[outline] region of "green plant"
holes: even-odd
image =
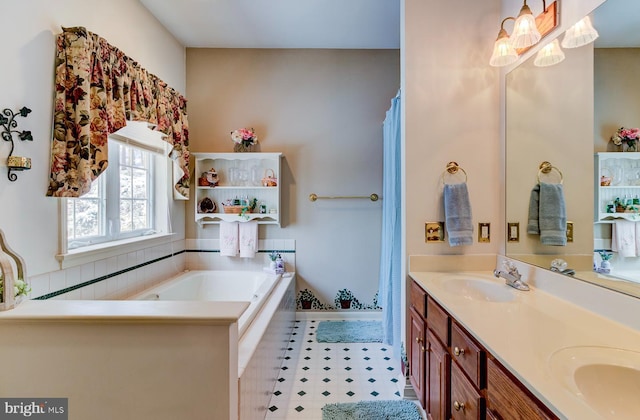
[[[613,257],[613,253],[609,253],[603,250],[598,251],[598,252],[600,256],[603,261],[607,261],[611,259]]]
[[[257,204],[257,199],[253,198],[249,203],[248,205],[243,207],[240,212],[239,216],[244,218],[248,220],[249,216],[245,213],[252,213],[255,208]]]
[[[29,286],[24,280],[20,279],[16,279],[14,283],[14,297],[25,296],[32,290]],[[4,301],[3,297],[4,287],[4,279],[2,275],[0,275],[0,304]]]

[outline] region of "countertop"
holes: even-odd
[[[568,390],[553,374],[549,362],[554,353],[564,348],[578,346],[598,346],[631,350],[640,353],[640,332],[531,286],[531,291],[519,291],[504,285],[504,280],[495,278],[491,272],[411,272],[410,277],[423,287],[428,294],[445,309],[462,325],[498,360],[508,369],[543,402],[561,418],[588,420],[603,418],[579,397]],[[516,299],[506,302],[489,302],[465,297],[443,285],[453,277],[472,279],[479,279],[500,284],[513,291]],[[640,316],[636,313],[629,316]]]
[[[167,301],[113,300],[49,300],[45,301],[31,300],[25,300],[9,311],[0,311],[0,322],[50,322],[54,321],[63,322],[133,322],[156,323],[182,323],[197,324],[226,325],[236,322],[248,306],[249,302]]]

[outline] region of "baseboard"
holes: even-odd
[[[382,320],[382,311],[298,311],[296,314],[296,320],[304,321],[309,320]]]

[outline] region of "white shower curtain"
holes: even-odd
[[[401,214],[400,210],[401,198],[401,111],[400,90],[391,101],[391,106],[386,115],[383,126],[383,183],[382,228],[379,291],[379,304],[383,309],[383,341],[392,346],[394,355],[398,360],[401,356],[401,241]]]

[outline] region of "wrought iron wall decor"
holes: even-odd
[[[12,156],[14,148],[13,134],[17,134],[20,140],[25,141],[33,141],[31,131],[25,130],[22,131],[16,130],[17,126],[17,122],[14,118],[18,116],[27,117],[31,111],[28,107],[23,107],[16,113],[7,108],[5,108],[0,115],[0,125],[2,128],[2,140],[11,142],[11,148],[7,159],[8,173],[8,178],[11,182],[17,180],[17,175],[11,171],[19,171],[31,169],[31,159],[27,157]]]

